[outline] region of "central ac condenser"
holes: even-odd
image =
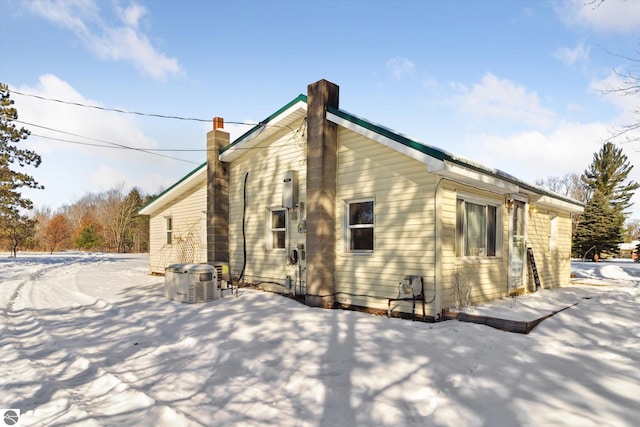
[[[219,294],[217,272],[215,267],[207,264],[174,264],[165,268],[165,297],[181,302],[196,303],[210,301],[218,298]]]

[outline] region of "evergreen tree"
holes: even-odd
[[[617,147],[612,142],[608,142],[603,145],[599,152],[595,153],[591,164],[584,172],[582,176],[582,180],[594,193],[598,191],[608,200],[612,207],[622,213],[631,206],[630,200],[633,196],[635,190],[639,188],[640,184],[631,181],[625,184],[629,174],[633,168],[626,155],[623,154],[622,149]]]
[[[145,229],[148,229],[147,216],[138,215],[139,208],[143,205],[143,199],[138,188],[133,188],[124,200],[123,213],[128,219],[127,226],[125,233],[125,249],[140,252],[142,247],[146,249],[146,245],[143,241],[148,233]]]
[[[25,187],[30,188],[43,188],[30,175],[11,169],[15,166],[23,167],[29,165],[36,167],[41,163],[41,157],[32,151],[18,148],[17,144],[28,137],[30,133],[27,129],[23,128],[18,129],[12,122],[18,119],[17,110],[13,107],[14,101],[10,99],[10,93],[7,84],[0,83],[0,216],[12,221],[16,220],[23,210],[28,210],[32,208],[32,202],[22,196],[18,189]]]
[[[622,238],[621,229],[619,225],[619,213],[612,208],[607,198],[601,192],[596,191],[592,197],[587,203],[583,214],[577,225],[574,236],[573,251],[575,257],[583,257],[587,255],[601,257],[603,253],[616,253],[618,249],[618,244],[622,242]]]
[[[96,226],[94,224],[90,224],[81,230],[79,234],[75,240],[75,244],[79,249],[88,250],[98,248],[102,245],[104,240],[98,231]]]
[[[592,162],[584,172],[581,178],[584,184],[589,187],[591,195],[579,220],[575,230],[573,243],[574,255],[582,256],[592,248],[599,256],[603,253],[616,253],[618,244],[624,242],[622,237],[625,219],[625,210],[631,206],[631,199],[635,191],[640,185],[632,181],[626,182],[629,174],[633,167],[621,150],[612,143],[607,142],[594,154]]]

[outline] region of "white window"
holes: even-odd
[[[549,214],[549,250],[554,252],[557,248],[558,238],[558,217],[557,213],[551,212]]]
[[[268,250],[275,249],[286,249],[287,213],[286,209],[280,208],[272,208],[267,211],[266,242],[266,247]]]
[[[478,199],[472,198],[460,197],[457,199],[456,216],[456,257],[494,257],[500,255],[500,222],[499,205],[495,203],[494,204]]]
[[[348,252],[373,252],[374,248],[374,201],[371,199],[365,199],[345,202],[345,229],[346,233],[345,237],[346,243],[345,247]]]
[[[166,244],[171,245],[172,243],[172,233],[173,229],[172,222],[172,218],[171,216],[167,216],[166,218],[165,216],[166,224],[165,222],[166,230]]]
[[[203,247],[206,248],[207,246],[207,216],[206,211],[201,211],[201,218],[202,216],[201,223],[201,242]]]

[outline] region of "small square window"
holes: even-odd
[[[373,200],[362,200],[364,201],[347,202],[346,238],[346,247],[349,252],[372,252],[374,249],[374,204]]]

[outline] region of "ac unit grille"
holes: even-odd
[[[189,284],[188,289],[188,294],[187,298],[188,302],[194,303],[203,302],[209,301],[215,299],[215,293],[217,286],[215,281],[208,281],[204,282],[198,282]]]

